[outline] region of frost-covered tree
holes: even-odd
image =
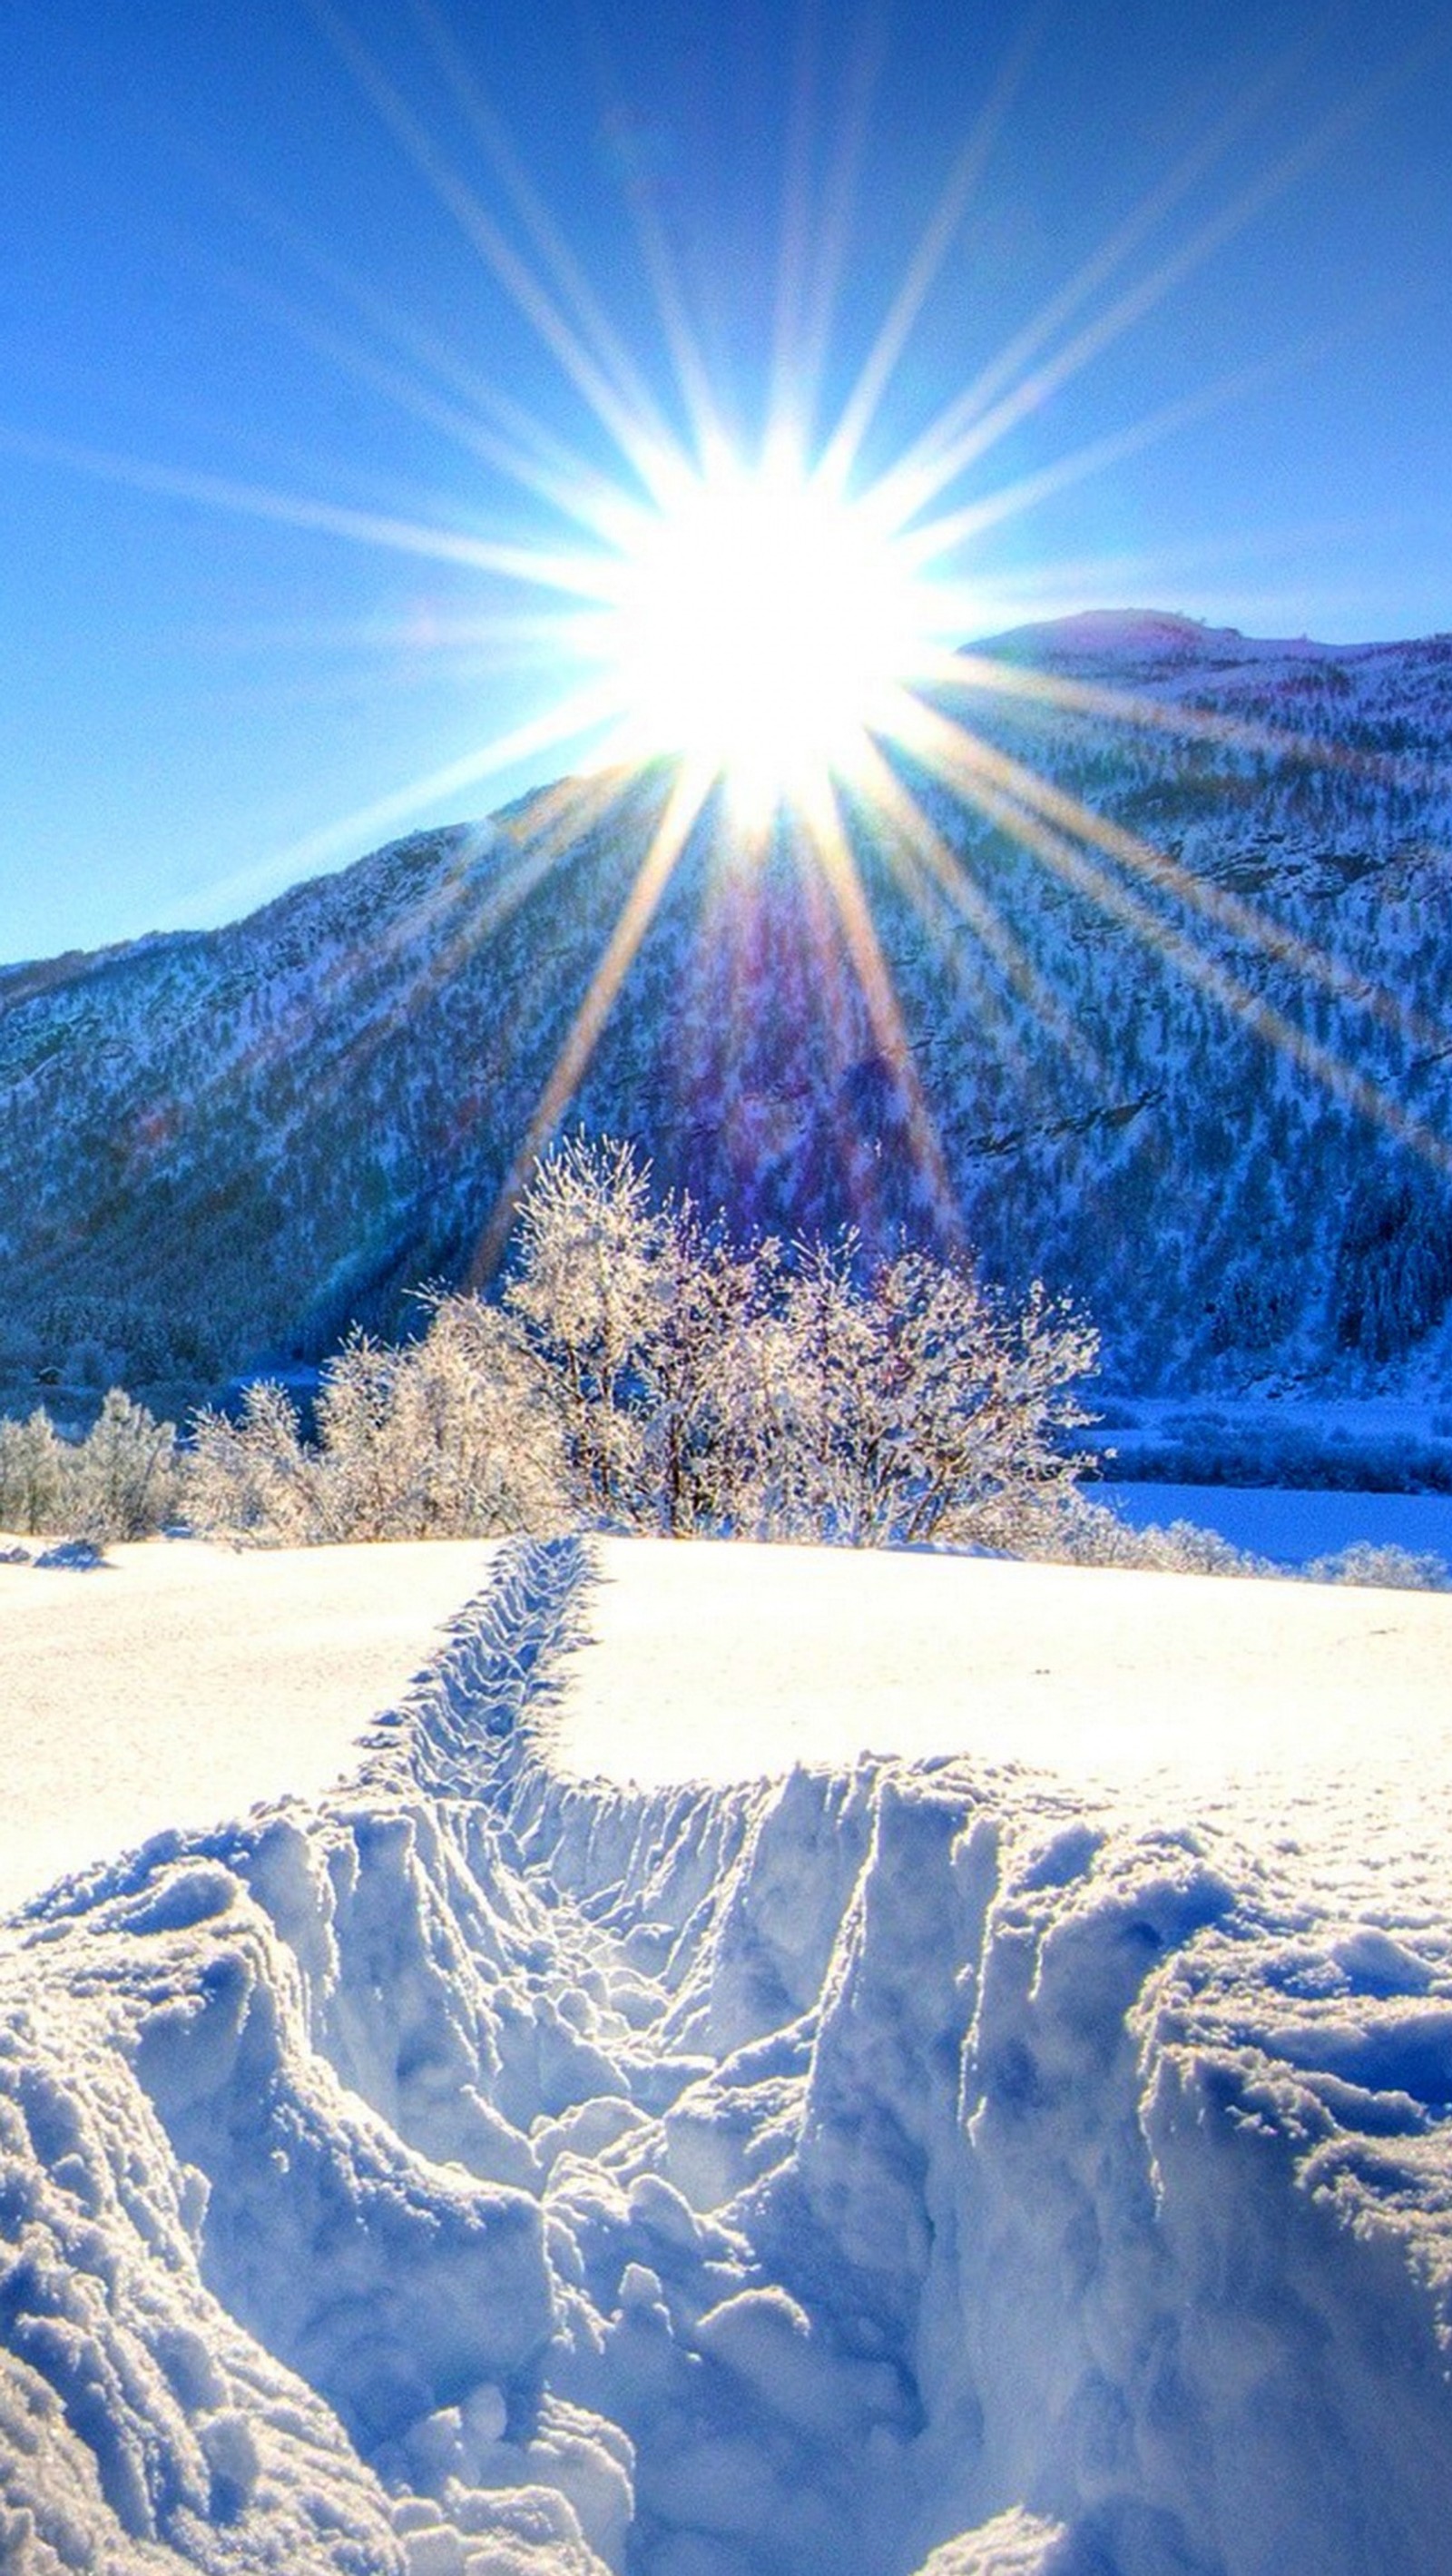
[[[57,1530],[63,1525],[66,1453],[47,1412],[37,1407],[25,1421],[0,1420],[0,1528],[32,1534]]]
[[[320,1451],[316,1472],[317,1505],[324,1533],[339,1538],[410,1538],[489,1535],[521,1526],[548,1527],[563,1517],[565,1486],[561,1434],[538,1372],[512,1319],[473,1296],[437,1299],[429,1329],[418,1342],[391,1350],[357,1336],[325,1372],[317,1408]]]
[[[1441,1556],[1431,1551],[1414,1551],[1393,1543],[1352,1542],[1334,1553],[1311,1560],[1303,1569],[1307,1580],[1351,1586],[1420,1590],[1446,1590],[1452,1582],[1452,1570]]]
[[[854,1237],[786,1250],[770,1237],[740,1246],[683,1198],[654,1199],[648,1169],[625,1144],[574,1139],[541,1162],[521,1205],[513,1266],[502,1307],[471,1297],[438,1297],[426,1333],[398,1348],[356,1335],[324,1371],[311,1447],[282,1389],[253,1387],[237,1422],[209,1413],[196,1424],[190,1495],[200,1525],[291,1540],[417,1538],[580,1523],[644,1530],[820,1538],[857,1545],[938,1541],[1012,1547],[1029,1541],[1071,1496],[1079,1464],[1065,1438],[1085,1417],[1070,1391],[1096,1353],[1093,1331],[1036,1287],[1019,1306],[986,1291],[971,1268],[912,1251],[869,1262]]]
[[[96,1424],[67,1464],[65,1514],[78,1533],[102,1541],[142,1538],[163,1527],[177,1505],[180,1487],[175,1426],[158,1421],[119,1387],[106,1393]]]
[[[588,1517],[636,1519],[642,1510],[645,1441],[640,1398],[647,1352],[669,1292],[664,1220],[651,1201],[648,1172],[625,1142],[571,1139],[540,1163],[517,1213],[515,1270],[506,1293],[509,1310],[518,1318],[560,1426],[570,1480]]]
[[[317,1406],[317,1443],[304,1443],[296,1410],[283,1387],[263,1380],[246,1389],[239,1419],[208,1410],[195,1422],[187,1501],[196,1525],[277,1544],[486,1535],[517,1527],[550,1527],[563,1517],[565,1486],[559,1432],[533,1366],[510,1319],[472,1297],[438,1300],[428,1332],[416,1343],[393,1349],[356,1335],[324,1371]]]
[[[1063,1436],[1086,1418],[1068,1391],[1096,1355],[1093,1330],[1035,1287],[1019,1308],[986,1292],[971,1270],[913,1251],[868,1264],[852,1236],[785,1255],[772,1239],[735,1247],[682,1200],[652,1201],[648,1173],[627,1146],[576,1139],[542,1164],[521,1208],[517,1271],[509,1291],[560,1416],[578,1507],[591,1517],[682,1532],[700,1528],[826,1537],[856,1544],[949,1540],[1005,1545],[1064,1502],[1077,1470]]]
[[[317,1461],[302,1443],[297,1412],[283,1386],[261,1379],[246,1387],[238,1420],[209,1407],[195,1418],[186,1470],[186,1506],[194,1526],[268,1544],[305,1544],[321,1535],[321,1518],[316,1495]]]
[[[429,1330],[412,1349],[399,1386],[398,1417],[413,1464],[414,1519],[418,1536],[453,1533],[485,1536],[513,1528],[555,1526],[564,1516],[563,1454],[558,1427],[518,1327],[509,1316],[474,1295],[436,1298]]]
[[[751,1399],[764,1354],[762,1344],[779,1269],[779,1247],[770,1239],[742,1251],[717,1227],[705,1227],[688,1199],[667,1201],[657,1258],[655,1314],[639,1355],[646,1493],[645,1521],[673,1537],[742,1524],[754,1453],[747,1426],[760,1419],[762,1408]]]
[[[1090,1327],[1034,1290],[1018,1309],[986,1292],[971,1270],[913,1251],[864,1267],[851,1237],[809,1250],[796,1269],[782,1272],[773,1300],[748,1328],[729,1437],[750,1459],[739,1486],[743,1520],[767,1533],[817,1534],[857,1545],[943,1541],[1010,1547],[1067,1501],[1080,1464],[1062,1436],[1088,1418],[1067,1391],[1092,1362],[1097,1343]]]
[[[403,1534],[397,1524],[411,1484],[412,1466],[396,1423],[396,1385],[408,1355],[355,1332],[323,1374],[316,1410],[320,1454],[312,1483],[323,1538],[385,1539]]]

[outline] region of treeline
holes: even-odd
[[[872,1261],[851,1237],[787,1248],[769,1238],[742,1245],[677,1196],[660,1201],[628,1146],[574,1141],[543,1162],[520,1210],[511,1275],[501,1302],[439,1294],[416,1341],[387,1347],[358,1334],[325,1368],[309,1431],[283,1386],[262,1380],[247,1388],[238,1417],[205,1410],[184,1437],[115,1388],[85,1441],[62,1440],[44,1411],[0,1424],[0,1530],[111,1542],[173,1525],[260,1545],[491,1535],[574,1526],[871,1544],[940,1542],[1095,1564],[1212,1574],[1284,1575],[1280,1569],[1186,1522],[1135,1532],[1081,1490],[1072,1433],[1087,1420],[1072,1390],[1096,1354],[1092,1329],[1036,1289],[1019,1305],[984,1290],[971,1268],[911,1252]],[[1354,1546],[1304,1569],[1309,1580],[1419,1587],[1446,1585],[1445,1563],[1397,1548]]]
[[[0,1428],[0,1526],[127,1538],[180,1516],[189,1526],[263,1544],[477,1535],[575,1525],[875,1544],[932,1542],[1042,1547],[1073,1497],[1080,1463],[1070,1436],[1087,1418],[1072,1392],[1097,1352],[1093,1329],[1036,1287],[1017,1305],[987,1291],[970,1267],[911,1251],[869,1259],[852,1236],[788,1247],[771,1238],[740,1243],[679,1196],[660,1200],[628,1145],[576,1140],[543,1161],[520,1208],[511,1273],[501,1303],[441,1294],[419,1339],[395,1348],[356,1336],[325,1369],[310,1438],[284,1388],[264,1380],[247,1389],[239,1416],[202,1412],[185,1443],[114,1391],[88,1441],[67,1451],[42,1416]]]

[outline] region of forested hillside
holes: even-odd
[[[1452,638],[1361,649],[1257,642],[1171,618],[1118,616],[1023,631],[965,659],[951,709],[973,744],[953,781],[900,769],[931,829],[851,811],[849,868],[786,835],[754,848],[708,807],[670,877],[574,1094],[566,1122],[634,1139],[656,1174],[742,1228],[968,1240],[991,1279],[1072,1292],[1101,1329],[1110,1376],[1134,1387],[1452,1385],[1452,1018]],[[398,1330],[416,1282],[465,1279],[667,803],[666,774],[548,789],[489,822],[417,834],[228,928],[0,972],[0,1393],[14,1410],[40,1381],[201,1388],[245,1367],[321,1355],[353,1321]]]

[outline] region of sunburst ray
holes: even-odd
[[[955,779],[981,812],[1066,883],[1083,894],[1219,1003],[1248,1032],[1310,1075],[1330,1094],[1441,1171],[1452,1173],[1452,1146],[1369,1077],[1298,1025],[1253,989],[1069,836],[1020,799],[1002,775],[990,747],[964,734]]]
[[[259,899],[308,870],[325,865],[343,850],[399,824],[414,821],[440,801],[501,772],[532,755],[571,740],[590,722],[599,722],[603,711],[598,695],[581,694],[573,700],[561,702],[458,759],[409,782],[294,841],[255,868],[212,885],[208,890],[209,905],[217,907]]]
[[[1123,266],[1283,90],[1306,57],[1307,47],[1300,43],[1241,93],[1228,113],[1188,150],[1030,319],[1015,332],[924,432],[905,446],[882,481],[882,507],[901,515],[922,478],[933,484],[943,461],[954,452],[955,442],[979,421],[994,399],[1009,393],[1038,354],[1102,287],[1107,287]]]
[[[587,341],[642,425],[664,438],[664,425],[646,378],[611,320],[573,250],[529,178],[502,119],[479,82],[437,0],[411,0],[414,14],[422,26],[453,95],[460,103],[516,213]]]
[[[1344,327],[1232,371],[1089,440],[1077,448],[933,519],[903,529],[899,539],[906,558],[925,574],[995,528],[1214,414],[1233,406],[1291,376],[1314,359],[1323,358],[1344,332]],[[882,516],[875,493],[871,506],[874,516]]]
[[[927,1187],[937,1230],[946,1241],[961,1243],[964,1229],[961,1211],[949,1175],[939,1133],[921,1081],[914,1050],[864,890],[836,788],[826,776],[803,809],[803,825],[841,927],[877,1049],[899,1085],[906,1113],[910,1154]]]
[[[474,384],[462,396],[434,388],[410,370],[236,265],[217,271],[230,293],[345,377],[382,395],[396,409],[439,433],[463,453],[484,464],[596,538],[608,542],[618,529],[626,493],[536,423],[521,407],[489,399],[489,389]],[[388,329],[386,313],[377,317],[388,338],[406,348],[410,334]],[[370,299],[358,298],[365,311]]]
[[[498,1267],[520,1195],[544,1145],[554,1133],[576,1091],[713,783],[709,770],[683,767],[675,778],[658,825],[615,922],[610,938],[544,1085],[480,1241],[469,1275],[471,1288],[487,1284]]]
[[[946,774],[962,764],[962,745],[970,741],[989,756],[1004,786],[1048,820],[1089,842],[1148,882],[1172,893],[1188,908],[1334,998],[1352,1005],[1412,1047],[1435,1053],[1447,1045],[1450,1026],[1412,1010],[1393,993],[1293,933],[1230,890],[1206,880],[1163,851],[1006,754],[917,701],[905,722],[923,756]],[[1183,726],[1157,703],[1097,690],[1066,699],[1053,689],[1047,693],[1054,703],[1093,704],[1094,711],[1144,723],[1164,716],[1167,730],[1314,765],[1334,765],[1336,751],[1312,738],[1259,725],[1238,725],[1185,709]]]
[[[789,193],[783,229],[783,259],[778,277],[767,417],[805,450],[812,443],[823,374],[826,366],[849,243],[855,198],[886,54],[884,27],[857,24],[848,50],[842,101],[834,118],[826,184],[814,206],[810,178],[810,80],[820,60],[819,50],[802,72],[797,133],[799,160],[787,173]]]
[[[1000,63],[824,441],[816,432],[885,22],[858,24],[819,188],[812,130],[819,85],[808,9],[792,96],[770,382],[757,454],[732,443],[665,230],[647,188],[626,189],[667,363],[662,388],[632,352],[524,165],[438,0],[413,0],[432,60],[492,174],[493,197],[479,193],[334,0],[306,0],[340,62],[609,443],[609,471],[484,379],[466,359],[313,244],[303,257],[372,336],[365,340],[244,274],[233,284],[298,339],[542,506],[562,535],[521,540],[75,444],[0,432],[10,449],[155,494],[474,572],[553,604],[479,629],[513,650],[559,651],[545,705],[466,755],[375,798],[273,856],[271,883],[510,768],[581,742],[638,781],[662,753],[678,755],[640,860],[527,1125],[477,1251],[475,1282],[493,1274],[520,1186],[573,1099],[712,790],[738,783],[764,749],[766,832],[795,837],[825,983],[848,969],[876,1046],[902,1084],[911,1154],[945,1233],[959,1226],[955,1193],[853,842],[863,812],[925,920],[924,888],[968,926],[1013,995],[1088,1074],[1098,1063],[1002,912],[933,823],[909,781],[915,764],[1193,980],[1238,1024],[1401,1143],[1452,1171],[1452,1153],[1427,1125],[1203,944],[1208,930],[1425,1051],[1444,1045],[1447,1032],[998,746],[960,710],[975,694],[1230,744],[1282,759],[1381,764],[1381,755],[943,648],[939,620],[956,596],[948,573],[987,532],[1271,380],[1305,354],[1287,351],[1176,395],[1027,473],[963,494],[964,479],[1368,118],[1418,57],[1402,57],[1165,246],[1162,228],[1291,83],[1299,50],[1271,65],[863,491],[858,468],[1023,75],[1041,20],[1028,20]],[[754,547],[755,581],[731,647],[746,716],[732,729],[666,719],[660,666],[681,662],[733,592],[683,601],[654,658],[630,653],[628,611],[652,560],[738,484],[754,496],[759,520],[737,514],[706,567]],[[623,777],[541,799],[507,864],[448,933],[452,957],[561,870],[583,818],[625,798]],[[911,590],[914,609],[883,668],[842,674],[841,633],[885,570]],[[862,1018],[845,983],[827,998],[843,1043]],[[853,579],[815,621],[793,613],[831,585],[843,563]],[[795,543],[820,508],[834,512],[816,549]],[[787,516],[762,537],[761,506],[785,491]],[[824,676],[841,695],[826,720],[815,700]],[[301,229],[264,206],[264,223],[299,242]]]
[[[720,403],[700,346],[666,230],[659,217],[648,170],[621,156],[620,185],[644,272],[651,291],[675,387],[684,402],[693,453],[697,460],[717,452],[726,438]],[[604,58],[603,41],[597,31],[595,46],[599,78],[607,94],[611,116],[620,132],[627,133],[633,121],[631,108],[615,65]],[[680,489],[681,462],[675,446],[663,471],[672,493]],[[664,481],[654,492],[657,499],[668,497]]]
[[[0,447],[40,463],[58,465],[91,478],[263,521],[336,536],[386,552],[456,564],[526,586],[608,604],[617,586],[610,559],[601,552],[568,551],[495,540],[390,513],[365,509],[200,470],[178,467],[76,442],[0,427]]]
[[[473,189],[459,173],[332,0],[307,0],[307,5],[357,83],[441,204],[529,323],[564,375],[612,438],[644,488],[659,498],[667,493],[681,462],[677,445],[653,401],[641,408],[619,387],[609,366],[581,337]]]
[[[908,855],[955,915],[967,924],[980,948],[989,956],[1037,1028],[1053,1039],[1081,1072],[1093,1079],[1103,1075],[1103,1062],[1071,1020],[985,888],[952,849],[880,750],[871,744],[865,757],[861,787],[869,810],[896,856]],[[903,877],[911,897],[914,892],[912,876]]]
[[[1321,118],[1311,132],[1278,156],[1090,321],[1080,327],[1062,349],[1005,389],[984,412],[969,399],[966,418],[957,402],[950,407],[955,426],[928,433],[909,460],[898,463],[879,486],[879,504],[897,526],[906,526],[1014,428],[1038,411],[1079,373],[1172,293],[1369,119],[1391,89],[1401,86],[1410,74],[1405,56],[1381,80]]]
[[[818,472],[836,490],[846,489],[864,440],[967,211],[1039,41],[1046,13],[1042,5],[1034,12],[1007,53],[968,136],[955,159],[937,204],[913,251],[892,302],[822,454]]]

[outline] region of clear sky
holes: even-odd
[[[1439,5],[1053,0],[1025,9],[947,0],[344,0],[8,0],[0,92],[0,959],[221,919],[417,824],[475,814],[589,756],[589,743],[528,741],[570,683],[553,596],[511,576],[508,550],[576,546],[579,534],[536,480],[599,470],[635,490],[614,434],[646,391],[684,435],[690,410],[671,359],[674,317],[717,406],[749,454],[776,390],[818,440],[830,431],[938,214],[937,252],[861,443],[860,476],[878,475],[1006,350],[1040,392],[962,472],[944,505],[1019,495],[954,560],[967,634],[1094,604],[1165,606],[1256,631],[1366,640],[1452,627],[1452,68]]]

